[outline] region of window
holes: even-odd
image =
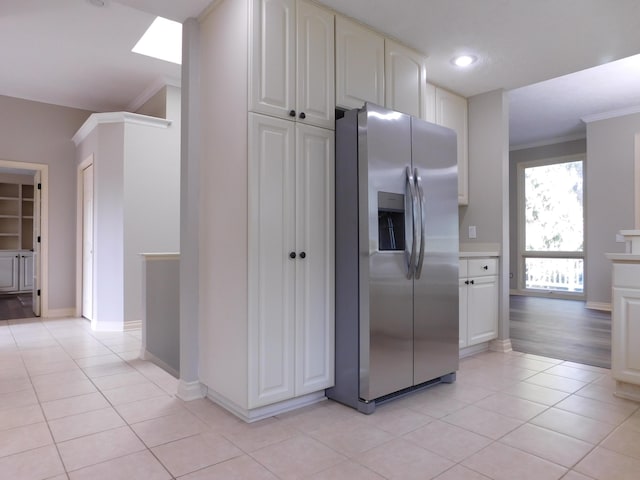
[[[524,163],[518,165],[519,233],[519,250],[520,256],[519,283],[520,289],[525,291],[552,292],[575,296],[584,295],[584,219],[583,196],[583,157],[574,156]]]

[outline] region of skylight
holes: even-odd
[[[133,48],[132,52],[148,56],[177,64],[181,64],[182,48],[182,24],[162,17],[157,17]]]

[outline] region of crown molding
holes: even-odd
[[[104,124],[121,123],[148,126],[158,128],[167,128],[173,123],[169,120],[138,114],[127,112],[108,112],[106,113],[96,113],[89,116],[89,117],[72,138],[73,143],[77,146],[98,126]]]
[[[515,151],[546,146],[551,145],[573,141],[579,140],[586,139],[586,133],[581,133],[577,134],[560,137],[556,137],[526,144],[510,146],[509,151]]]
[[[160,77],[155,80],[133,100],[127,105],[126,110],[128,111],[135,112],[162,89],[166,86],[172,86],[181,88],[181,80],[168,77]]]

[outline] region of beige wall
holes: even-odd
[[[509,247],[508,161],[509,116],[508,107],[508,99],[504,90],[497,90],[468,98],[469,156],[469,205],[459,208],[460,239],[461,249],[472,250],[497,250],[501,254],[499,271],[500,283],[499,325],[499,339],[509,339],[508,259]],[[468,239],[468,227],[474,225],[477,230],[477,239]]]
[[[585,266],[585,285],[588,305],[611,304],[611,262],[603,255],[608,252],[624,252],[624,244],[616,242],[616,233],[622,229],[634,229],[634,135],[640,132],[640,114],[633,114],[610,119],[597,121],[587,124],[587,158],[585,171],[586,233],[586,256],[588,260]]]
[[[0,95],[0,159],[21,162],[45,164],[49,166],[49,250],[48,279],[49,291],[42,293],[48,296],[49,310],[75,310],[76,189],[75,148],[71,138],[92,112],[8,97]]]

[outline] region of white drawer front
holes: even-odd
[[[640,285],[640,265],[636,264],[629,264],[613,263],[613,286],[618,287],[627,287],[638,288]]]
[[[493,258],[475,258],[468,260],[468,276],[470,277],[490,275],[496,275],[498,266],[497,263],[497,259]]]

